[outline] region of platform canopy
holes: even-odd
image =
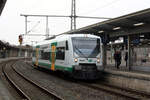
[[[7,0],[0,0],[0,16],[2,12],[4,7]]]
[[[0,40],[0,50],[1,50],[5,48],[5,49],[9,49],[11,47],[8,42],[5,42],[4,44],[4,42]]]
[[[81,28],[71,31],[63,33],[64,34],[73,34],[77,33],[78,34],[83,33],[88,34],[86,33],[94,34],[100,36],[100,35],[109,34],[110,37],[122,36],[127,35],[133,34],[146,33],[150,32],[150,8],[148,9],[147,9],[130,14],[115,18],[101,22],[94,24]]]

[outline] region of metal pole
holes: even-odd
[[[46,16],[46,38],[49,38],[49,33],[48,20],[48,16]]]
[[[45,16],[52,17],[61,17],[59,18],[63,17],[61,18],[65,17],[63,18],[70,17],[72,16],[68,15],[70,16],[60,15],[31,15],[25,14],[21,14],[21,16],[34,17],[47,17]],[[113,19],[111,18],[106,17],[102,17],[88,16],[76,16],[76,18],[86,18],[90,19],[88,18],[97,19]],[[75,6],[76,6],[76,5],[75,4]]]
[[[107,64],[107,50],[106,52],[107,48],[107,44],[103,44],[103,57],[102,55],[103,59],[103,66],[104,70]]]
[[[129,35],[128,36],[128,57],[127,64],[129,72],[131,69],[131,49],[130,45],[131,39]]]
[[[76,29],[76,0],[74,0],[74,29]]]
[[[27,16],[25,16],[25,34],[27,34]]]
[[[113,54],[113,47],[111,42],[111,62],[112,64]]]
[[[71,19],[71,30],[77,29],[76,28],[76,16],[77,18],[76,13],[76,1],[74,0],[72,0],[71,13],[71,17],[70,15]]]
[[[23,56],[21,55],[22,53],[21,45],[20,44],[20,48],[19,51],[20,49],[19,57]]]
[[[24,16],[26,19],[26,26],[25,24],[26,28],[26,32],[27,30],[27,17],[63,17],[61,18],[66,17],[70,17],[71,19],[71,30],[77,29],[76,28],[76,18],[87,18],[100,19],[113,19],[111,18],[103,17],[99,17],[85,16],[76,16],[76,0],[72,0],[71,11],[71,16],[59,15],[32,15],[26,14],[22,14],[19,16]],[[27,35],[27,32],[26,33]]]

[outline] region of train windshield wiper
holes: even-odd
[[[75,49],[79,51],[78,52],[84,56],[86,58],[88,57],[86,56],[85,56],[81,50],[78,50],[80,49],[75,46]]]

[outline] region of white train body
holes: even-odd
[[[34,67],[42,67],[55,71],[61,71],[69,73],[74,77],[76,78],[87,79],[95,79],[99,77],[99,75],[98,73],[103,69],[102,64],[102,49],[101,38],[93,35],[87,34],[73,34],[69,35],[61,35],[56,37],[56,38],[49,40],[46,41],[36,46],[35,51],[36,51],[32,59],[32,63],[36,66]]]

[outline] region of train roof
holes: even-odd
[[[76,37],[86,37],[97,38],[101,38],[95,35],[87,34],[62,34],[60,35],[59,35],[53,38],[53,39],[42,41],[44,42],[40,42],[40,43],[36,45],[43,45],[43,46],[48,44],[52,42],[56,42],[65,41],[69,39],[69,38]]]

